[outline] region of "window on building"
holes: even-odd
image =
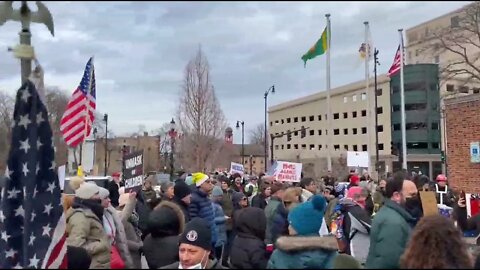
[[[348,135],[348,128],[344,128],[343,130],[343,134],[346,135]]]
[[[322,134],[322,130],[318,130],[318,135],[321,136]]]
[[[426,83],[424,82],[414,82],[410,83],[406,83],[404,88],[405,92],[414,91],[427,91],[426,87],[427,87]]]
[[[377,107],[377,114],[383,114],[383,107]]]
[[[320,115],[318,115],[318,121],[321,121],[322,120],[322,116]]]
[[[281,124],[284,124],[284,119],[281,119]]]
[[[438,143],[431,143],[431,148],[435,149],[439,149],[440,148],[440,144]]]
[[[291,144],[287,144],[287,150],[291,149]]]
[[[469,88],[466,86],[460,86],[458,91],[461,93],[468,93],[469,92]]]
[[[328,130],[325,130],[325,133],[328,137]]]
[[[454,92],[455,91],[454,87],[455,86],[451,84],[447,84],[446,87],[446,91],[449,92]]]
[[[357,145],[353,145],[353,151],[358,151],[358,149]]]
[[[425,129],[427,128],[427,124],[422,122],[416,122],[412,123],[406,123],[406,130],[418,130]]]
[[[309,147],[310,150],[314,150],[315,149],[315,145],[314,144],[310,144]]]
[[[273,126],[273,122],[271,120],[270,122],[270,126]]]
[[[384,128],[383,129],[383,125],[378,125],[377,128],[377,132],[383,132]]]
[[[366,100],[367,95],[365,94],[367,93],[362,93],[361,96],[361,100]]]
[[[431,103],[431,108],[433,111],[437,111],[438,107],[438,104],[436,103]]]
[[[400,130],[401,129],[401,125],[399,124],[394,124],[393,126],[393,130],[396,131]]]
[[[451,26],[451,28],[456,28],[460,26],[460,20],[459,16],[454,16],[450,18]]]
[[[367,111],[366,110],[362,110],[361,112],[361,116],[364,117],[367,115]]]
[[[334,145],[334,149],[335,151],[340,150],[340,145]]]
[[[405,104],[405,111],[421,110],[425,110],[427,107],[427,103],[413,103],[411,104]],[[394,105],[393,107],[393,111],[396,112],[396,111],[400,111],[401,107],[398,105]]]
[[[286,121],[287,123],[291,123],[291,118],[287,118]]]
[[[340,134],[339,129],[334,129],[334,135],[339,135]]]
[[[314,121],[314,116],[309,116],[309,121],[312,122]]]
[[[346,103],[348,102],[348,97],[344,97],[343,99],[345,104]]]
[[[328,120],[328,117],[326,113],[324,116],[325,120]]]
[[[298,131],[294,131],[293,134],[294,136],[298,136]]]
[[[480,93],[480,88],[473,88],[473,93],[476,94]]]
[[[343,118],[346,119],[348,118],[348,113],[346,112],[343,113]]]
[[[321,150],[322,149],[322,145],[318,145],[318,150]]]
[[[432,122],[431,125],[431,129],[434,130],[438,130],[439,129],[439,125],[438,122]]]
[[[248,160],[246,160],[245,159],[244,164],[247,164],[248,162]]]
[[[366,127],[362,127],[362,134],[366,134],[367,132],[367,128]]]
[[[279,121],[277,120],[275,120],[275,125],[279,124]]]
[[[302,144],[301,147],[301,149],[306,149],[306,144]]]
[[[333,119],[339,119],[339,113],[334,113],[333,115]]]
[[[301,120],[302,122],[306,122],[306,117],[304,116],[300,118],[302,119]]]
[[[415,51],[415,56],[419,56],[420,51],[421,50],[417,49]]]
[[[344,150],[348,151],[348,145],[344,145]]]
[[[384,144],[378,144],[378,149],[380,150],[384,150]]]
[[[297,150],[298,150],[298,144],[294,144],[294,149]]]
[[[281,148],[283,151],[284,149],[284,145],[282,143]]]
[[[294,123],[297,123],[298,121],[298,117],[294,117]]]
[[[354,136],[355,135],[357,134],[357,128],[352,128],[352,132]]]
[[[255,164],[257,162],[254,160],[253,159],[252,164]]]
[[[381,88],[379,90],[378,88],[376,92],[377,96],[382,96],[383,93]]]
[[[368,151],[367,146],[365,143],[363,146],[362,144],[362,151]]]
[[[309,134],[310,136],[314,136],[314,130],[309,130]]]
[[[357,117],[357,113],[358,112],[354,111],[352,113],[352,118],[356,118]]]
[[[279,150],[279,145],[275,145],[275,150]]]
[[[411,61],[412,57],[412,52],[410,51],[408,51],[408,57],[409,63]]]
[[[357,96],[355,95],[352,96],[352,101],[355,102],[357,101]]]
[[[428,143],[422,142],[410,142],[412,143],[407,143],[407,149],[428,149]]]

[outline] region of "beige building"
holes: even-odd
[[[264,161],[265,157],[264,150],[264,145],[244,144],[244,151],[243,162],[245,173],[252,175],[258,175],[259,173],[264,172]],[[242,145],[240,144],[233,145],[235,150],[232,159],[233,163],[234,162],[242,164],[242,158],[241,151]]]
[[[375,163],[374,98],[374,94],[366,95],[366,81],[359,81],[331,90],[331,101],[332,126],[328,129],[327,112],[327,96],[325,91],[274,106],[269,108],[269,133],[276,135],[307,127],[306,135],[303,139],[300,132],[294,132],[289,142],[286,135],[274,140],[274,159],[279,160],[303,162],[305,174],[316,176],[323,175],[327,170],[327,153],[328,149],[327,134],[331,131],[331,144],[332,170],[335,175],[342,176],[346,171],[346,151],[369,151],[371,158],[371,168]],[[385,75],[380,75],[377,80],[378,107],[379,157],[383,170],[391,168],[392,159],[391,152],[390,103],[390,79]],[[367,97],[371,106],[371,128],[367,128]],[[374,93],[374,82],[372,78],[369,89],[370,93]],[[370,144],[373,149],[368,149]]]

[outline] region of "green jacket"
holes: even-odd
[[[268,244],[273,244],[274,242],[271,230],[273,225],[275,214],[278,207],[282,202],[280,198],[273,196],[270,200],[268,204],[264,210],[266,217],[267,221],[266,232],[265,242],[268,246]]]
[[[370,234],[370,246],[365,268],[370,269],[398,269],[400,266],[400,258],[403,253],[410,236],[411,235],[412,225],[415,220],[407,211],[398,204],[389,199],[385,199],[384,205],[374,217]]]

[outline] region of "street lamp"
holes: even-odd
[[[105,123],[105,140],[104,165],[104,176],[107,176],[108,166],[107,160],[108,150],[108,114],[104,114],[103,120]]]
[[[240,127],[240,123],[242,127],[242,141],[241,154],[242,166],[244,166],[244,154],[245,156],[244,149],[244,121],[241,121],[237,120],[236,127],[238,130]]]
[[[268,156],[267,152],[268,144],[267,120],[267,104],[268,94],[271,92],[273,95],[275,92],[275,88],[273,84],[266,92],[265,90],[264,97],[265,109],[264,114],[265,112],[264,125],[264,156],[265,154],[264,161],[264,170],[265,174],[267,170],[267,156]]]
[[[170,176],[173,181],[174,169],[174,155],[175,143],[175,139],[177,135],[176,128],[176,124],[173,118],[172,119],[170,123],[170,129],[169,133],[171,145],[170,165]]]
[[[94,144],[93,158],[93,162],[94,166],[96,162],[96,145],[97,135],[96,137],[97,133],[97,129],[96,126],[93,130]]]

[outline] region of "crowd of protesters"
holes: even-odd
[[[433,181],[422,175],[408,176],[401,172],[375,182],[368,174],[359,175],[352,171],[346,180],[340,182],[329,174],[321,179],[303,178],[299,183],[283,183],[264,175],[245,177],[238,175],[194,173],[172,182],[160,183],[160,193],[153,188],[158,184],[154,175],[145,178],[143,189],[138,192],[125,192],[119,174],[112,175],[112,180],[106,188],[85,181],[83,177],[73,177],[69,184],[75,191],[75,197],[66,203],[68,256],[75,264],[71,268],[88,267],[98,269],[145,268],[145,264],[152,269],[266,269],[427,269],[453,269],[478,268],[475,252],[470,250],[463,237],[463,231],[480,230],[480,215],[467,217],[465,198],[451,190],[444,175],[440,175]],[[419,191],[435,191],[438,203],[455,209],[451,218],[440,215],[424,216]]]

